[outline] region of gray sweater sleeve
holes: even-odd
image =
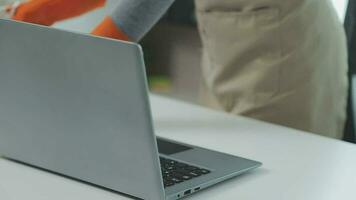
[[[114,11],[111,15],[112,18],[124,33],[128,35],[131,39],[135,41],[139,41],[158,21],[168,9],[175,0],[119,0],[118,5]]]

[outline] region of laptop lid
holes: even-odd
[[[150,112],[142,52],[140,47],[135,44],[57,30],[51,28],[6,20],[0,20],[0,151],[2,155],[17,160],[64,175],[143,199],[156,200],[164,199],[164,192],[161,176],[155,137],[153,131]]]

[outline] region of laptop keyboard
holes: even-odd
[[[210,172],[209,170],[194,166],[183,163],[169,159],[161,157],[160,156],[160,160],[162,173],[164,185],[165,188],[168,187],[184,182],[203,175],[209,174]]]

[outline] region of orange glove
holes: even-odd
[[[15,20],[44,25],[50,26],[56,22],[74,17],[79,16],[85,13],[104,6],[107,0],[30,0],[19,5],[16,11],[12,17]]]
[[[130,41],[130,38],[122,31],[120,29],[114,22],[112,18],[108,16],[109,17],[107,17],[93,30],[91,34],[103,37],[107,37],[109,38],[121,40]]]

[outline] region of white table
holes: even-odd
[[[261,199],[268,200],[352,200],[356,199],[356,145],[346,143],[318,136],[249,119],[227,115],[184,103],[155,96],[151,97],[156,128],[158,135],[232,154],[258,160],[264,163],[262,168],[223,183],[192,196],[187,199],[202,200],[257,200]],[[127,198],[107,191],[12,162],[0,158],[0,200],[113,200],[122,200]]]

